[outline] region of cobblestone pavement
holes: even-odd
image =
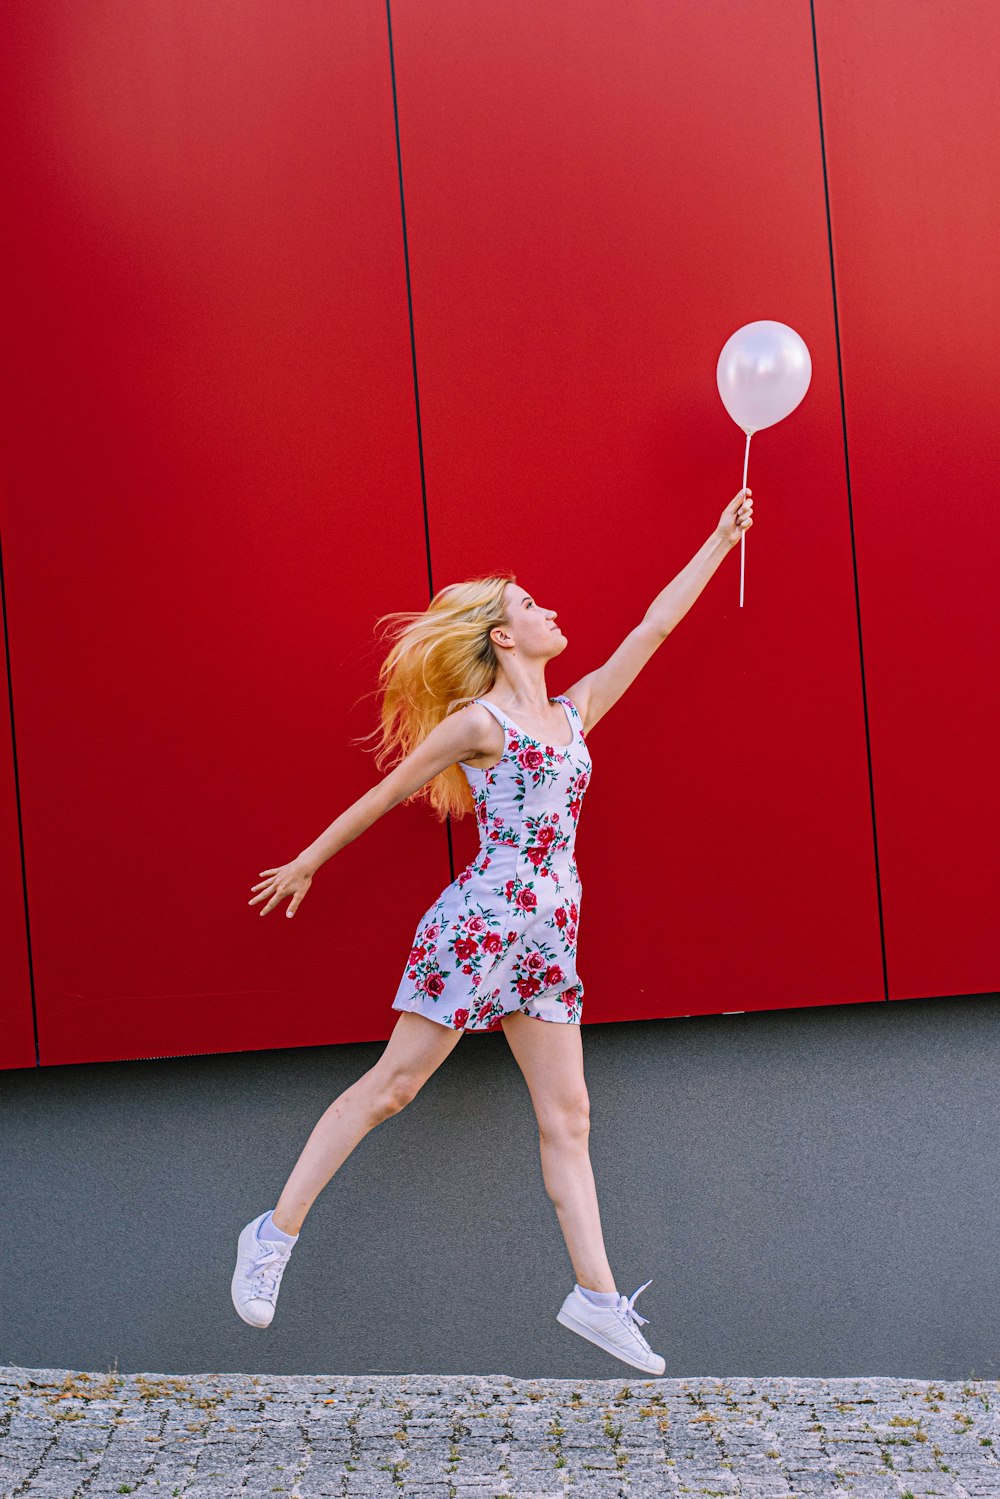
[[[419,1496],[423,1499],[609,1499],[613,1496],[726,1495],[778,1499],[795,1496],[956,1496],[960,1499],[1000,1499],[1000,1382],[948,1382],[883,1378],[512,1379],[505,1376],[293,1376],[117,1374],[0,1366],[0,1493],[4,1499],[99,1499],[128,1493],[139,1499],[220,1499],[224,1496]]]

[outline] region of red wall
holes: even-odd
[[[579,949],[587,1022],[994,990],[997,796],[985,756],[996,740],[996,630],[985,602],[996,502],[985,471],[994,417],[986,362],[997,331],[991,285],[1000,234],[991,182],[999,154],[985,67],[1000,20],[983,2],[945,23],[930,5],[817,4],[816,53],[808,8],[778,0],[702,5],[391,0],[391,41],[383,0],[152,1],[12,0],[2,22],[5,205],[18,232],[4,281],[7,336],[0,497],[11,713],[0,755],[5,1017],[0,1064],[25,1065],[47,1064],[384,1038],[416,919],[477,846],[473,818],[442,828],[427,808],[398,807],[323,868],[294,923],[246,905],[260,869],[288,861],[380,776],[356,738],[375,726],[376,618],[486,567],[508,567],[559,616],[572,643],[548,674],[552,694],[606,658],[708,535],[742,479],[743,436],[724,412],[713,378],[720,346],[741,323],[768,316],[795,326],[812,350],[813,384],[798,411],[750,445],[755,525],[747,539],[745,608],[739,609],[739,550],[589,741],[595,764],[578,845],[586,904]]]
[[[820,74],[827,132],[835,273],[838,293],[872,768],[890,997],[979,993],[1000,988],[1000,810],[996,751],[1000,736],[1000,635],[996,611],[998,522],[996,362],[1000,331],[997,266],[1000,255],[1000,114],[995,101],[1000,9],[981,0],[945,8],[924,0],[870,6],[862,0],[817,0]]]

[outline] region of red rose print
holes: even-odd
[[[490,1000],[482,1005],[477,1013],[476,1019],[483,1019],[489,1013],[491,1006]]]
[[[453,1017],[453,1023],[456,1028],[460,1028],[465,1026],[468,1020],[469,1012],[467,1008],[462,1008],[455,1011]]]
[[[541,986],[539,982],[536,978],[523,978],[518,980],[516,986],[522,998],[527,998],[539,991]]]
[[[536,971],[540,968],[545,966],[545,960],[539,952],[533,951],[528,956],[526,960],[526,966],[529,970]]]
[[[424,980],[424,987],[427,993],[435,997],[439,996],[443,991],[445,986],[444,980],[440,974],[431,974]]]
[[[469,918],[466,923],[466,928],[471,932],[479,933],[487,930],[487,924],[482,915],[476,914]]]
[[[510,942],[514,941],[517,935],[515,931],[509,931],[507,935],[507,941]]]
[[[503,945],[502,937],[497,933],[489,933],[483,938],[482,945],[484,950],[488,952],[493,953],[500,951]]]
[[[558,927],[564,927],[567,922],[567,913],[563,907],[559,907],[554,914],[554,919]]]
[[[419,963],[426,955],[426,949],[422,946],[416,946],[411,949],[408,961],[412,963]]]
[[[456,938],[453,945],[456,957],[460,960],[466,960],[474,956],[477,950],[477,944],[475,939],[465,938]]]
[[[551,965],[546,971],[544,978],[545,986],[552,987],[560,983],[564,979],[564,974],[558,965]]]
[[[531,747],[526,747],[517,755],[518,763],[528,770],[536,770],[543,764],[545,757],[542,750]]]
[[[538,833],[538,843],[546,848],[552,841],[555,836],[555,828],[548,826],[540,829]]]
[[[528,889],[521,889],[518,893],[515,900],[515,905],[524,910],[534,910],[537,905],[537,898],[534,892]]]

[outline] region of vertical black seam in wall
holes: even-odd
[[[413,313],[413,307],[406,221],[397,93],[392,33],[390,0],[386,0],[386,7],[396,146],[401,212],[402,233],[410,335],[419,465],[424,522],[429,601],[433,596],[434,592],[424,458],[420,409],[418,374]],[[455,871],[451,816],[446,819],[446,830],[450,878],[454,881]]]
[[[832,234],[832,224],[825,144],[815,8],[815,0],[810,0],[810,6],[827,229],[842,427],[856,605],[856,614],[869,785],[877,901],[883,976],[884,998],[889,999],[885,934],[880,875],[870,732],[864,664],[860,598],[854,525],[843,370]]]
[[[21,868],[26,947],[27,953],[36,1066],[40,1066],[40,1056],[29,916],[24,840],[14,719],[13,694],[13,683],[10,656],[3,559],[2,541],[0,541],[0,609],[2,620],[9,701],[9,712],[14,780],[14,792],[17,817]]]

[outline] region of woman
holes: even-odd
[[[481,851],[421,918],[392,1007],[401,1012],[379,1061],[333,1102],[316,1124],[275,1206],[248,1223],[240,1233],[231,1293],[238,1314],[253,1327],[268,1327],[273,1317],[281,1278],[310,1206],[356,1145],[376,1124],[405,1107],[468,1030],[503,1030],[528,1086],[538,1122],[543,1180],[557,1214],[577,1280],[556,1317],[560,1323],[635,1368],[659,1376],[666,1365],[644,1338],[633,1302],[650,1281],[628,1298],[618,1293],[605,1250],[589,1150],[589,1097],[585,1086],[580,1028],[583,988],[575,967],[581,889],[574,854],[576,827],[592,764],[584,735],[607,713],[700,594],[722,559],[752,523],[751,490],[743,489],[727,506],[713,535],[656,599],[610,659],[552,700],[546,692],[545,668],[568,644],[552,609],[544,608],[508,574],[483,577],[442,588],[425,612],[388,615],[406,622],[380,670],[382,761],[397,747],[405,752],[397,766],[288,865],[263,871],[250,902],[265,915],[290,896],[287,917],[295,915],[320,865],[398,803],[426,794],[440,819],[476,809]]]

